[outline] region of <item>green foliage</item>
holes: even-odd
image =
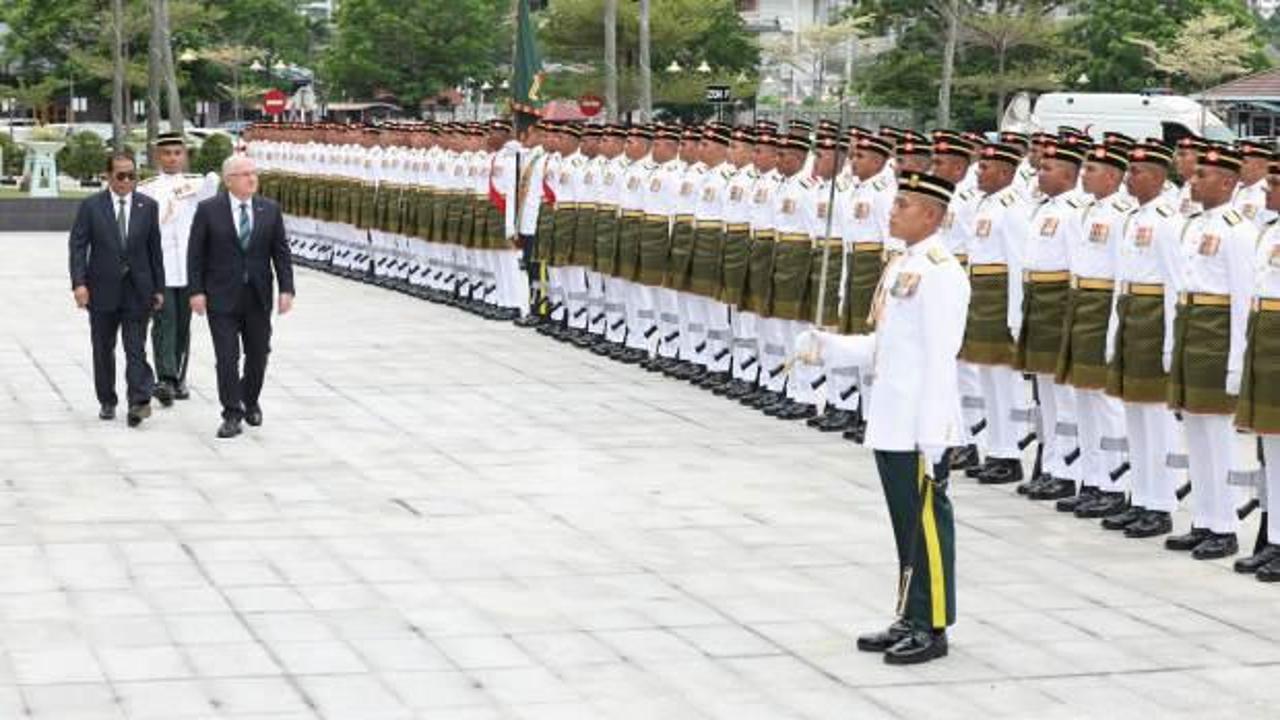
[[[89,131],[83,131],[72,135],[57,156],[58,167],[61,172],[81,180],[90,180],[102,171],[107,151],[105,144],[97,134]]]
[[[207,138],[191,159],[190,165],[192,173],[204,174],[208,172],[220,172],[223,161],[232,154],[233,147],[230,139],[224,135],[214,134]]]
[[[323,63],[324,76],[351,98],[368,99],[389,92],[405,107],[414,107],[418,101],[462,82],[466,77],[491,77],[498,63],[510,63],[512,29],[506,11],[510,9],[509,0],[345,0],[339,5],[336,35]]]
[[[755,39],[746,29],[731,0],[652,0],[650,16],[651,71],[654,105],[684,106],[700,103],[706,83],[732,84],[735,98],[754,95],[754,77],[761,53]],[[555,0],[541,18],[540,38],[545,62],[586,66],[588,72],[549,72],[546,89],[552,97],[575,97],[587,91],[603,95],[603,0]],[[638,3],[619,2],[617,37],[620,110],[625,113],[637,106],[639,82],[638,63]],[[714,71],[707,76],[692,71],[704,60]],[[664,71],[675,60],[684,70],[673,75]]]
[[[3,154],[3,166],[0,170],[0,175],[9,176],[17,176],[22,173],[25,150],[23,146],[10,139],[9,134],[0,132],[0,150]]]

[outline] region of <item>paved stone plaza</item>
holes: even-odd
[[[157,413],[138,431],[96,420],[87,319],[74,308],[67,283],[65,235],[0,235],[0,717],[63,720],[534,718],[553,720],[836,718],[1272,718],[1280,663],[1280,589],[1232,574],[1230,562],[1200,563],[1160,550],[1158,541],[1126,541],[997,489],[962,480],[952,488],[958,516],[960,615],[948,659],[921,668],[892,668],[853,650],[853,636],[891,620],[896,570],[890,531],[869,452],[842,440],[768,418],[697,389],[555,343],[538,334],[302,269],[295,313],[278,320],[264,403],[265,425],[231,441],[215,440],[218,413],[207,325],[196,319],[191,401]],[[1241,536],[1251,547],[1256,515]]]

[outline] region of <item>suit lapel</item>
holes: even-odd
[[[117,248],[121,247],[121,239],[118,235],[118,228],[115,211],[114,196],[110,190],[103,191],[103,193],[100,205],[102,211],[108,222],[108,226],[116,230],[113,234],[117,243]]]
[[[127,231],[129,239],[129,247],[133,247],[137,239],[135,230],[142,228],[140,223],[136,221],[136,217],[142,212],[144,206],[141,199],[136,191],[134,191],[132,205],[128,214],[127,222],[128,224]]]

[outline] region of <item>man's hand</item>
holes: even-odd
[[[190,296],[190,308],[195,314],[203,316],[206,312],[207,308],[207,300],[205,294],[198,294]]]
[[[280,293],[277,304],[277,308],[278,314],[283,315],[287,314],[292,309],[294,296],[290,293]]]
[[[153,311],[159,311],[163,308],[164,302],[164,297],[163,293],[156,293],[153,297]]]
[[[88,306],[90,298],[90,294],[88,288],[83,285],[74,287],[73,296],[78,309],[86,309]]]

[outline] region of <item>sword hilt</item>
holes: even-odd
[[[1035,432],[1031,432],[1018,441],[1018,450],[1024,450],[1037,440],[1037,435]]]
[[[1110,477],[1113,482],[1118,480],[1131,469],[1131,465],[1129,461],[1124,461],[1121,465],[1109,473]]]
[[[1191,482],[1188,481],[1178,488],[1176,492],[1176,498],[1180,501],[1190,494],[1192,487]]]
[[[971,435],[976,435],[985,430],[988,425],[988,420],[984,418],[969,428]]]
[[[1238,519],[1243,520],[1247,518],[1250,514],[1260,506],[1260,501],[1256,498],[1252,498],[1239,508],[1238,508],[1236,512]]]
[[[810,383],[811,389],[816,390],[820,388],[824,383],[825,385],[827,379],[825,374],[820,376]]]

